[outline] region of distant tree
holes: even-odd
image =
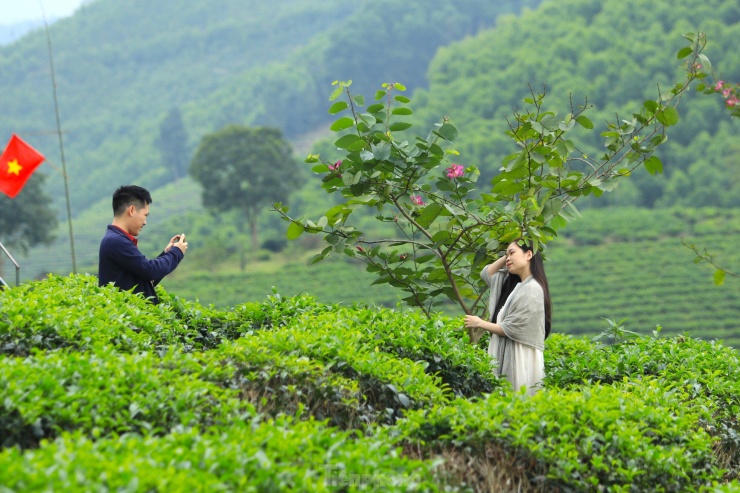
[[[50,197],[44,193],[42,186],[46,177],[40,173],[36,173],[28,180],[23,189],[15,198],[11,199],[4,194],[0,194],[0,241],[11,251],[18,248],[25,255],[30,247],[40,244],[50,244],[54,238],[53,233],[58,225],[56,215],[51,205],[52,201]],[[0,254],[0,275],[3,271],[2,266],[6,259],[4,254]]]
[[[190,175],[203,186],[202,199],[204,206],[222,212],[235,209],[243,211],[242,221],[238,226],[241,233],[248,223],[253,250],[260,248],[257,219],[262,207],[276,201],[285,202],[297,183],[298,165],[292,154],[292,149],[279,129],[267,127],[247,127],[236,125],[229,125],[218,131],[207,135],[201,141],[190,166]],[[242,248],[241,268],[244,269],[245,262]]]
[[[170,169],[176,181],[187,174],[187,165],[189,158],[187,147],[187,136],[179,109],[174,108],[170,110],[160,126],[159,134],[156,144],[160,152],[162,160],[167,168]]]

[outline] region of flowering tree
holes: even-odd
[[[713,95],[720,94],[724,101],[725,107],[729,110],[732,117],[740,118],[740,83],[730,83],[718,78],[714,73],[709,60],[705,57],[705,66],[697,67],[702,71],[697,73],[697,77],[702,81],[697,86],[697,90],[708,95]],[[695,261],[697,263],[705,262],[711,265],[715,270],[713,278],[715,285],[722,285],[727,275],[734,277],[740,278],[740,274],[732,272],[717,264],[714,254],[709,251],[694,244],[684,243],[684,246],[690,249],[696,254]]]
[[[696,89],[703,92],[706,94],[721,94],[725,105],[733,117],[740,118],[740,83],[729,83],[722,80],[716,80],[716,76],[715,78],[716,82],[712,84],[707,85],[704,83],[698,85]]]
[[[341,115],[330,128],[340,134],[334,145],[345,152],[340,162],[324,162],[319,155],[309,155],[305,162],[314,164],[313,171],[324,175],[322,185],[326,192],[340,194],[344,200],[315,221],[290,217],[288,208],[276,203],[274,208],[289,223],[287,237],[294,240],[304,233],[323,234],[328,246],[311,260],[318,262],[335,252],[363,260],[368,271],[378,275],[374,283],[388,283],[407,293],[404,301],[423,310],[428,315],[447,298],[469,313],[485,310],[480,301],[486,289],[477,273],[493,255],[521,236],[528,238],[537,250],[557,236],[557,231],[578,214],[573,203],[580,197],[590,195],[601,196],[642,165],[652,174],[662,172],[662,162],[653,152],[666,141],[666,128],[678,122],[677,103],[697,75],[696,65],[703,61],[704,36],[685,35],[691,43],[681,55],[690,58],[685,79],[667,92],[647,101],[627,117],[608,124],[601,135],[605,138],[605,154],[595,158],[582,152],[570,137],[576,127],[591,132],[595,127],[587,115],[591,104],[572,105],[563,117],[542,108],[547,94],[531,91],[526,110],[514,113],[507,133],[515,143],[515,151],[504,159],[490,190],[474,189],[479,173],[477,166],[463,163],[452,146],[459,133],[446,116],[425,136],[407,137],[406,131],[413,125],[403,119],[413,113],[402,84],[384,84],[364,111],[365,98],[350,92],[351,81],[334,83],[329,114]],[[388,238],[371,238],[351,224],[352,213],[361,208],[374,208],[377,220],[392,225],[397,234]],[[481,332],[470,333],[471,341],[477,341]]]

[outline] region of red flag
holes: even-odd
[[[44,156],[29,145],[16,135],[13,134],[4,152],[0,157],[0,190],[11,198],[13,198],[18,194],[37,167],[45,160]]]

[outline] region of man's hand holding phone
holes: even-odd
[[[166,248],[165,252],[169,251],[173,246],[179,248],[184,255],[187,250],[188,244],[185,240],[185,233],[176,235],[170,240],[170,242]]]

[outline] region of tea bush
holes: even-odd
[[[388,417],[391,421],[401,414],[403,409],[423,406],[446,401],[446,392],[439,376],[426,374],[425,365],[380,351],[378,347],[363,341],[363,335],[329,312],[310,317],[310,325],[304,325],[308,319],[297,319],[289,326],[274,331],[260,331],[253,334],[252,339],[242,344],[255,344],[258,350],[302,356],[332,364],[332,371],[358,381],[362,392],[368,401],[388,412]]]
[[[360,491],[440,491],[440,479],[434,473],[436,464],[407,458],[391,443],[329,428],[318,422],[281,419],[251,424],[237,423],[228,427],[182,430],[160,437],[130,434],[108,439],[93,440],[81,433],[65,434],[53,442],[43,442],[38,449],[24,453],[13,447],[0,453],[0,492],[37,491],[115,491],[124,492],[157,491],[207,492],[222,491],[284,491],[295,492]],[[445,491],[459,491],[451,485]]]
[[[400,313],[390,310],[345,310],[340,315],[359,332],[365,335],[367,340],[384,351],[395,354],[399,357],[424,362],[428,373],[438,375],[455,396],[472,397],[500,390],[509,384],[493,376],[490,360],[485,352],[471,348],[467,333],[461,330],[462,320],[438,315],[429,320],[419,312],[409,311]]]
[[[309,295],[284,297],[275,292],[264,301],[245,303],[223,310],[175,297],[160,289],[162,304],[154,306],[139,297],[108,287],[99,288],[92,276],[51,277],[0,292],[0,491],[271,491],[405,491],[413,487],[425,491],[736,491],[740,464],[740,358],[732,348],[683,335],[671,337],[635,337],[615,325],[596,342],[555,333],[545,341],[546,388],[531,399],[510,391],[507,382],[493,377],[484,344],[470,345],[458,319],[436,314],[429,319],[415,311],[321,303]]]
[[[250,406],[239,400],[237,392],[203,379],[203,374],[212,380],[225,369],[216,364],[206,365],[195,356],[173,351],[158,355],[148,352],[122,355],[111,348],[99,348],[89,352],[57,352],[40,353],[24,358],[3,358],[0,365],[0,447],[35,447],[41,440],[57,437],[61,432],[78,430],[91,437],[100,437],[132,432],[158,435],[167,434],[173,429],[229,423],[255,414]]]
[[[625,381],[632,382],[652,378],[662,387],[682,397],[681,407],[700,414],[699,424],[714,436],[718,437],[717,451],[721,466],[729,469],[730,475],[737,476],[740,471],[740,395],[740,358],[737,351],[713,341],[708,342],[686,336],[667,338],[633,338],[614,345],[598,346],[594,344],[582,347],[577,358],[569,357],[567,348],[570,343],[563,344],[563,339],[556,339],[549,345],[547,386],[553,388],[579,389],[585,384],[597,383],[621,385]]]
[[[65,277],[51,275],[45,282],[30,282],[19,287],[0,292],[0,354],[23,356],[30,354],[32,349],[53,349],[66,348],[82,350],[111,345],[122,351],[134,352],[178,345],[186,350],[204,349],[218,345],[222,337],[237,337],[240,333],[234,329],[235,322],[229,323],[230,317],[228,313],[204,307],[194,303],[169,297],[161,290],[166,301],[155,306],[141,297],[121,291],[112,286],[97,287],[97,277],[86,275],[76,275]]]
[[[503,396],[492,396],[476,401],[458,399],[447,405],[411,412],[393,428],[387,428],[385,432],[408,441],[410,450],[418,450],[421,457],[432,457],[447,449],[466,450],[478,461],[492,456],[494,464],[499,456],[511,461],[514,470],[525,468],[527,483],[523,489],[541,488],[545,491],[685,491],[701,488],[720,473],[713,465],[712,439],[703,429],[696,427],[696,413],[680,412],[675,398],[653,384],[633,382],[628,389],[597,385],[585,385],[577,390],[543,390],[530,399],[518,394]],[[486,478],[472,475],[466,480],[470,484],[482,484]],[[662,406],[653,405],[657,400]]]

